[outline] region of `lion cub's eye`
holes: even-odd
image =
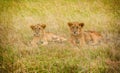
[[[40,27],[39,29],[41,29]]]
[[[74,28],[74,26],[71,27]]]
[[[75,27],[78,29],[80,27]]]

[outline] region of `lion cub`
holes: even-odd
[[[37,44],[47,45],[49,41],[50,42],[62,42],[67,40],[63,37],[61,37],[49,32],[46,32],[45,29],[46,25],[44,24],[38,24],[36,25],[31,25],[31,29],[32,29],[34,33],[33,40],[32,39],[31,43],[33,46],[37,46]]]
[[[94,31],[84,31],[83,28],[84,27],[84,23],[74,22],[68,22],[68,25],[70,29],[71,35],[71,36],[70,40],[73,45],[77,45],[78,44],[83,45],[88,44],[95,45],[99,43],[99,40],[100,42],[102,38],[101,34],[98,33]]]

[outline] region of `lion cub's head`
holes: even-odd
[[[82,29],[84,25],[84,23],[74,22],[68,22],[68,26],[70,27],[71,34],[74,35],[79,35],[82,31]]]
[[[30,26],[34,33],[34,36],[39,36],[44,33],[44,30],[46,26],[45,24],[35,24],[37,25],[32,25]]]

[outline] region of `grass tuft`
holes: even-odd
[[[12,73],[10,72],[19,73],[119,73],[120,71],[120,51],[119,47],[120,41],[119,36],[120,38],[120,24],[119,20],[120,14],[120,1],[116,0],[88,0],[90,1],[84,0],[32,0],[1,0],[0,3],[0,72],[3,73]],[[110,41],[107,43],[103,43],[102,45],[98,46],[87,46],[82,48],[80,47],[79,49],[71,46],[71,45],[66,42],[62,44],[54,43],[52,43],[46,46],[39,46],[38,48],[34,48],[30,47],[29,42],[31,41],[33,34],[31,28],[30,30],[30,25],[32,25],[40,23],[45,23],[47,26],[46,31],[48,31],[65,36],[68,39],[70,36],[69,27],[68,29],[67,22],[77,21],[86,23],[85,24],[85,30],[89,30],[89,29],[98,31],[98,32],[102,33],[103,36],[105,36],[105,39]]]

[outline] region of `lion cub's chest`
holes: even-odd
[[[77,36],[73,36],[73,39],[76,44],[79,44],[83,42],[88,43],[92,41],[92,38],[89,32],[85,32]]]
[[[80,37],[81,36],[72,36],[73,37],[71,37],[73,41],[74,39],[74,43],[79,44],[81,42]]]

